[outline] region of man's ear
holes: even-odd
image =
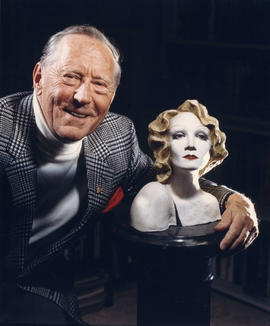
[[[42,68],[40,62],[38,62],[35,66],[33,72],[33,85],[37,95],[41,95],[42,93]]]
[[[112,95],[110,103],[110,106],[113,101],[116,93],[116,90],[115,90]]]

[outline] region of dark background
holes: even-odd
[[[210,113],[219,119],[221,128],[227,135],[227,145],[230,155],[220,167],[208,174],[207,178],[234,188],[252,198],[255,203],[259,218],[263,219],[260,241],[235,262],[235,273],[240,275],[243,288],[250,293],[257,292],[261,295],[270,296],[269,263],[270,179],[270,120],[269,116],[270,100],[270,0],[264,0],[88,0],[0,0],[1,20],[0,37],[0,97],[14,92],[32,89],[32,70],[40,55],[42,47],[50,35],[72,24],[92,24],[106,33],[121,50],[123,71],[122,80],[111,110],[128,116],[133,119],[142,149],[149,153],[147,142],[147,125],[164,109],[175,108],[185,100],[194,98],[206,105]]]
[[[140,0],[134,1],[112,0],[1,0],[1,50],[0,95],[3,96],[17,91],[32,89],[32,70],[40,55],[42,47],[50,35],[69,25],[85,23],[92,24],[104,31],[119,47],[122,55],[123,77],[111,110],[128,115],[134,120],[142,148],[147,152],[147,125],[162,110],[176,107],[188,98],[195,98],[207,106],[209,112],[219,119],[221,127],[227,134],[227,145],[230,155],[221,166],[207,177],[232,187],[251,197],[255,202],[259,211],[268,212],[270,185],[270,174],[269,170],[270,152],[269,140],[270,132],[269,110],[270,98],[269,88],[270,84],[269,62],[270,56],[270,0]],[[267,218],[267,213],[263,213],[263,217]]]

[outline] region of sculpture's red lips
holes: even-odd
[[[188,155],[190,154],[187,155],[183,157],[190,160],[198,159],[198,157],[194,155]]]

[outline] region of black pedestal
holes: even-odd
[[[138,267],[138,317],[137,326],[210,326],[210,284],[213,277],[211,266],[211,258],[219,253],[219,244],[223,235],[215,232],[213,228],[216,223],[208,223],[210,224],[188,227],[170,227],[167,231],[146,233],[137,231],[127,226],[121,224],[117,226],[117,233],[129,241],[133,242],[136,254]]]
[[[138,281],[138,326],[170,326],[175,325],[188,326],[186,325],[206,326],[210,326],[210,283],[213,278],[211,268],[211,259],[208,257],[202,257],[198,256],[194,253],[183,253],[179,252],[179,248],[168,248],[164,249],[158,248],[152,248],[148,250],[144,248],[138,261],[140,265]]]

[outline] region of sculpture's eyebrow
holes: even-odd
[[[209,128],[205,127],[207,126],[201,125],[199,125],[195,128],[198,130],[203,130],[204,132],[204,130],[208,132],[209,131],[210,132]]]
[[[178,133],[180,133],[185,134],[186,132],[184,128],[182,128],[174,127],[169,130],[169,135],[172,136]]]
[[[180,124],[182,125],[178,124],[173,124],[175,125],[171,126],[170,131],[183,130],[184,130],[188,127],[187,126]]]

